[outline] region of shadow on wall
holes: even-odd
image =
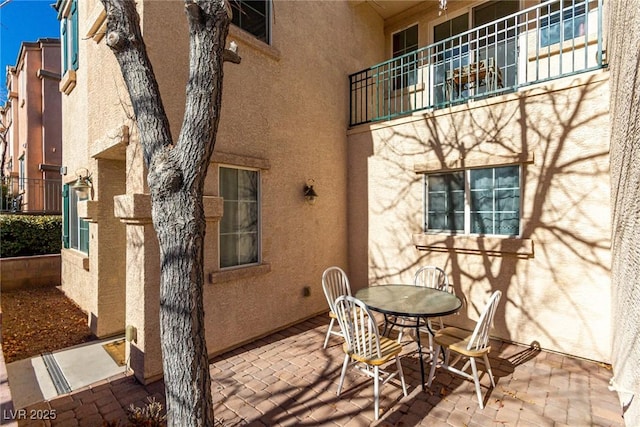
[[[491,103],[486,107],[472,107],[425,114],[423,121],[389,128],[375,147],[378,169],[384,170],[384,178],[375,182],[376,191],[384,200],[371,208],[368,214],[384,224],[381,230],[385,238],[369,235],[369,283],[387,283],[411,277],[418,267],[438,261],[439,267],[446,267],[458,297],[473,294],[476,298],[467,298],[467,312],[480,313],[479,291],[488,295],[501,289],[506,297],[495,318],[496,328],[502,338],[509,340],[514,326],[506,323],[505,306],[517,307],[522,322],[530,322],[542,333],[541,340],[562,346],[553,330],[559,325],[545,324],[539,320],[537,308],[556,305],[558,299],[563,299],[578,321],[589,322],[575,294],[578,290],[580,273],[597,284],[599,277],[609,277],[609,218],[594,214],[594,207],[599,208],[608,191],[608,145],[600,142],[608,133],[606,127],[607,105],[602,103],[599,93],[608,84],[606,79],[594,75],[567,90],[508,95],[510,100]],[[422,233],[423,177],[412,168],[427,158],[430,170],[451,171],[452,159],[462,168],[472,159],[484,160],[498,156],[512,157],[535,153],[533,161],[522,164],[520,237],[535,241],[535,252],[528,255],[482,251],[466,252],[448,248],[444,245],[417,254],[410,235]],[[555,289],[551,292],[528,286],[538,280]],[[587,342],[596,344],[602,340],[590,329]],[[574,260],[581,272],[573,270],[567,278],[565,273],[572,268],[568,260]],[[596,188],[593,183],[601,183],[602,188]],[[523,257],[532,262],[520,262]],[[370,194],[369,199],[380,200]]]

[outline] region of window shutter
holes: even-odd
[[[71,67],[74,71],[78,69],[78,52],[79,48],[78,44],[79,34],[78,21],[77,0],[73,0],[70,13],[71,15],[71,34],[69,34],[70,38],[71,48]]]
[[[62,17],[61,24],[61,30],[60,28],[61,33],[62,47],[61,45],[62,55],[61,61],[62,65],[62,73],[66,72],[68,68],[68,45],[69,39],[68,41],[67,26],[67,19]]]
[[[62,240],[64,248],[69,248],[69,185],[65,184],[62,188],[62,194],[63,216],[63,221]]]

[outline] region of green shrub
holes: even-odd
[[[25,215],[3,215],[0,215],[0,257],[10,257],[27,256],[60,253],[62,245],[62,218],[58,215],[35,216]]]

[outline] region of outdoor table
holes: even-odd
[[[396,321],[389,318],[389,316],[411,317],[416,319],[415,329],[419,355],[423,392],[425,389],[425,378],[422,349],[419,330],[421,324],[420,320],[423,319],[430,333],[434,335],[426,320],[431,317],[438,317],[447,315],[457,312],[462,305],[461,300],[453,294],[433,288],[402,284],[372,286],[359,290],[355,296],[366,304],[370,309],[384,314],[385,324],[383,335],[387,332],[387,325],[399,325]]]

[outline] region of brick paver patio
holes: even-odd
[[[332,336],[328,349],[321,349],[328,321],[326,316],[318,316],[215,358],[211,364],[212,384],[216,418],[226,426],[401,426],[624,426],[616,394],[607,388],[611,373],[609,366],[494,340],[490,359],[496,379],[496,389],[484,388],[485,408],[481,410],[476,399],[473,384],[449,373],[438,370],[437,378],[431,389],[423,392],[420,386],[420,372],[415,344],[407,337],[402,363],[409,394],[403,398],[401,388],[392,382],[381,388],[381,418],[374,423],[372,381],[353,369],[346,378],[342,396],[338,398],[336,392],[343,356],[340,339]],[[19,426],[101,426],[104,420],[126,425],[126,408],[131,404],[142,406],[149,395],[164,403],[164,387],[161,381],[143,387],[130,376],[119,376],[26,409],[28,414],[33,410],[55,411],[56,420],[21,420]],[[489,385],[489,380],[485,375],[482,379],[483,386]]]

